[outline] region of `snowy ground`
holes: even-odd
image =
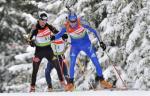
[[[22,94],[0,94],[0,96],[8,96],[18,96],[22,95],[25,96],[30,94],[24,94],[23,92],[29,92],[27,91],[30,87],[30,83],[32,71],[32,58],[34,54],[34,49],[31,47],[27,47],[26,42],[22,47],[22,35],[29,32],[29,30],[32,24],[35,24],[36,20],[34,17],[38,16],[35,10],[37,8],[37,11],[44,11],[48,12],[49,19],[47,23],[54,25],[59,31],[66,21],[67,11],[65,7],[67,2],[71,5],[72,1],[76,1],[75,5],[71,8],[77,13],[78,17],[82,17],[86,20],[90,22],[91,27],[96,28],[107,47],[106,51],[110,58],[102,50],[101,48],[98,49],[99,44],[97,42],[94,36],[88,32],[91,38],[92,43],[98,50],[96,52],[100,62],[103,69],[103,74],[106,80],[107,80],[114,84],[118,88],[122,88],[124,85],[118,74],[114,69],[113,64],[116,68],[124,81],[129,88],[134,88],[144,90],[150,90],[150,25],[150,0],[10,0],[0,0],[0,17],[2,13],[2,18],[0,22],[0,33],[3,38],[1,38],[0,47],[1,51],[0,56],[0,92],[5,92],[14,93],[19,92]],[[91,85],[95,80],[95,68],[92,62],[82,54],[79,54],[78,59],[75,75],[75,83],[77,90],[90,89]],[[32,96],[42,95],[47,96],[59,96],[59,94],[64,96],[68,94],[72,96],[71,94],[75,94],[75,96],[90,96],[86,94],[95,94],[95,96],[111,96],[107,94],[115,94],[113,96],[127,96],[129,93],[129,96],[147,96],[149,92],[144,95],[140,90],[139,94],[135,91],[125,91],[118,93],[114,92],[105,92],[104,90],[99,92],[93,92],[61,93],[55,94],[57,93],[35,93],[31,94]],[[40,66],[37,77],[37,92],[45,90],[47,87],[44,74],[47,63],[46,59],[43,59]],[[56,71],[54,71],[51,76],[54,77],[52,81],[55,88],[59,87],[58,78]],[[69,62],[69,53],[70,49],[69,48],[65,54]],[[36,8],[31,6],[29,8],[22,5],[30,6],[28,5],[36,5]],[[6,41],[10,41],[10,44],[5,42]],[[31,14],[35,11],[35,15]],[[83,66],[87,63],[87,67]],[[84,73],[80,74],[84,69]],[[22,19],[25,18],[26,20]]]
[[[80,92],[53,92],[47,93],[49,92],[41,93],[6,93],[0,94],[0,96],[150,96],[150,91],[84,91]]]

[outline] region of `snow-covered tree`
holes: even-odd
[[[127,86],[131,88],[146,89],[150,89],[150,84],[149,82],[150,78],[149,74],[150,70],[150,22],[150,0],[30,0],[1,0],[0,3],[0,50],[0,83],[0,92],[27,92],[30,84],[30,78],[32,68],[31,59],[33,55],[34,49],[28,46],[23,37],[23,33],[30,33],[31,25],[36,22],[36,18],[38,18],[38,13],[42,11],[46,11],[48,13],[49,19],[48,23],[53,24],[56,28],[60,30],[64,23],[68,12],[65,6],[68,5],[72,5],[71,10],[76,12],[80,18],[82,17],[89,22],[91,26],[97,30],[101,36],[101,38],[107,46],[106,50],[107,54],[101,50],[97,43],[98,42],[92,34],[90,34],[91,41],[96,48],[98,57],[104,72],[104,77],[118,87],[124,87],[124,86],[113,66],[116,67],[120,75],[125,82]],[[93,65],[89,59],[88,59],[82,51],[78,58],[84,70],[83,76],[79,76],[78,74],[81,70],[80,66],[78,66],[79,62],[77,62],[76,68],[76,72],[75,76],[77,89],[83,90],[86,89],[90,89],[92,83],[94,87],[95,86],[93,82],[95,81],[95,69]],[[38,91],[44,91],[47,86],[45,80],[44,71],[47,61],[44,59],[42,62],[38,75],[37,79],[37,83]],[[56,73],[54,69],[52,73],[53,78],[53,84],[56,84],[55,89],[60,87]],[[85,61],[87,65],[84,66]],[[108,58],[107,53],[109,56]]]

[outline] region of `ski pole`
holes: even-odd
[[[119,72],[113,63],[113,61],[106,51],[104,50],[103,50],[111,62],[111,63],[118,75],[124,85],[125,88],[127,89],[126,83],[125,83],[119,73]],[[98,38],[99,43],[100,43],[100,39]],[[102,40],[101,39],[101,41],[102,41]]]
[[[69,61],[65,58],[65,54],[63,57],[62,55],[63,60],[66,60],[64,61],[67,67],[67,71],[69,69],[70,65],[69,66]],[[64,52],[65,53],[67,49],[69,44],[71,43],[66,41],[68,40],[66,38],[64,41],[65,43],[65,47],[66,45]]]
[[[64,76],[67,82],[68,83],[69,80],[69,73],[68,72],[70,72],[68,71],[68,66],[69,66],[68,61],[66,60],[64,55],[61,55],[61,57],[63,60],[62,60],[62,63],[64,67],[63,68],[66,66],[67,69],[66,69],[67,70],[67,74]],[[64,69],[63,69],[64,70]],[[67,78],[67,79],[66,78]]]
[[[56,47],[56,46],[55,44],[56,55],[59,65],[61,72],[61,74],[63,78],[64,81],[65,79],[65,77],[64,77],[62,68],[60,62],[58,54]]]
[[[104,51],[105,53],[106,54],[112,63],[110,64],[114,65],[113,66],[117,73],[119,77],[123,83],[126,88],[127,88],[126,84],[123,80],[121,76],[119,75],[119,71],[117,69],[114,64],[112,64],[113,63],[113,62],[110,57],[106,51]]]

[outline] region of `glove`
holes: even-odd
[[[51,36],[50,40],[52,41],[55,40],[55,36]]]
[[[31,47],[35,47],[36,46],[34,41],[32,40],[27,43],[29,43]]]
[[[106,49],[106,45],[102,42],[100,42],[100,46],[103,50],[104,52]]]
[[[68,35],[67,34],[63,34],[62,39],[64,40],[68,39]]]

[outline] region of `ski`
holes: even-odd
[[[65,91],[65,89],[52,89],[52,92],[72,92],[85,91],[105,91],[103,90],[110,91],[121,91],[134,90],[139,90],[136,88],[117,88],[115,87],[107,89],[108,88],[96,88],[94,87],[90,89],[86,89],[82,90],[76,89],[76,87],[71,91]]]
[[[49,92],[74,92],[87,91],[125,91],[130,90],[134,91],[135,90],[139,90],[135,88],[126,88],[128,89],[124,88],[117,88],[105,89],[101,88],[103,89],[93,89],[87,90],[89,89],[85,90],[78,90],[74,89],[73,91],[66,91],[62,89],[51,89],[53,90]]]

